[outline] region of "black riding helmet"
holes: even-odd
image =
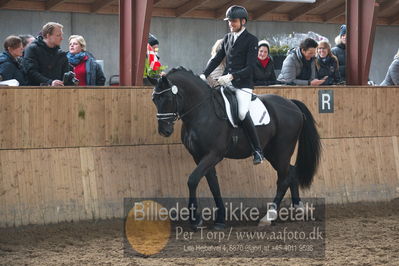
[[[227,11],[226,12],[226,17],[224,20],[236,19],[237,18],[242,19],[246,19],[247,22],[248,20],[248,13],[246,9],[244,7],[236,5],[232,5],[234,6],[229,7]]]

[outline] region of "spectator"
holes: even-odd
[[[0,56],[0,75],[2,80],[7,80],[16,79],[20,86],[27,85],[27,80],[25,72],[22,66],[18,60],[18,58],[22,56],[23,50],[23,46],[21,38],[17,36],[11,35],[6,38],[4,42],[4,52]]]
[[[23,47],[24,49],[35,40],[34,36],[33,36],[29,34],[24,34],[26,35],[19,35],[19,36],[22,40]]]
[[[106,79],[104,75],[101,67],[95,60],[94,56],[86,50],[86,41],[82,36],[78,35],[73,35],[69,37],[69,52],[67,53],[68,61],[72,65],[80,86],[103,86]]]
[[[218,78],[222,76],[225,69],[226,64],[225,57],[222,61],[216,68],[207,78],[208,83],[211,87],[215,87],[219,85],[218,81]],[[216,41],[212,48],[211,53],[211,57],[208,62],[207,64],[209,64],[212,59],[216,56],[217,52],[221,49],[222,45],[223,39],[220,39]]]
[[[390,66],[389,67],[386,76],[384,80],[380,85],[383,86],[395,85],[399,85],[399,49],[398,51],[394,57],[394,59]]]
[[[257,86],[265,86],[272,85],[276,84],[276,79],[274,67],[274,64],[272,60],[269,55],[269,43],[265,40],[261,40],[258,44],[258,56],[256,65],[254,69],[254,85]]]
[[[156,53],[158,53],[159,47],[159,42],[157,38],[152,34],[151,33],[149,34],[148,43]]]
[[[60,49],[60,46],[63,39],[63,25],[53,22],[49,22],[43,26],[41,35],[28,46],[25,50],[23,63],[28,75],[30,85],[40,85],[63,86],[63,75],[70,70],[69,64],[65,52]]]
[[[150,33],[149,35],[147,49],[147,56],[150,68],[153,71],[157,71],[161,69],[161,64],[159,60],[160,58],[158,53],[159,49],[159,42],[157,38],[153,35]],[[160,73],[163,74],[165,73]]]
[[[331,52],[331,48],[329,43],[325,41],[320,41],[317,49],[316,68],[316,73],[319,80],[326,78],[326,81],[321,85],[332,85],[340,83],[340,75],[338,65],[338,59]]]
[[[339,64],[339,70],[342,82],[346,80],[346,43],[347,29],[345,24],[344,24],[342,25],[341,25],[339,34],[335,39],[336,47],[332,48],[332,54],[333,54],[337,57]]]
[[[322,84],[325,80],[316,79],[316,73],[315,62],[314,58],[316,53],[316,49],[318,45],[316,41],[310,38],[307,38],[301,42],[299,47],[292,49],[289,53],[286,59],[284,60],[281,72],[277,80],[288,84],[299,85],[308,85],[317,86]]]

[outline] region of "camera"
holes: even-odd
[[[64,86],[77,86],[79,84],[79,80],[76,77],[75,73],[73,71],[69,71],[69,72],[64,73],[63,80]]]

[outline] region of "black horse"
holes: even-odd
[[[224,158],[241,159],[249,157],[252,153],[250,145],[241,128],[235,129],[220,113],[217,103],[221,96],[216,90],[211,88],[197,76],[182,67],[176,69],[172,69],[167,75],[152,81],[155,86],[153,93],[153,101],[157,107],[158,130],[161,135],[168,137],[173,133],[174,123],[178,118],[182,120],[181,138],[183,143],[192,156],[197,166],[188,178],[189,196],[189,207],[193,208],[193,217],[200,217],[196,215],[197,204],[196,191],[201,178],[205,175],[218,209],[214,228],[224,228],[225,211],[216,173],[215,166]],[[312,115],[306,106],[300,101],[286,99],[277,95],[258,95],[266,107],[270,115],[271,120],[269,124],[257,127],[258,134],[266,158],[277,172],[277,191],[274,201],[275,205],[274,213],[279,206],[288,188],[291,188],[292,201],[297,207],[300,203],[298,184],[305,188],[310,187],[319,162],[321,148],[319,135]],[[298,142],[298,152],[295,166],[289,164],[292,156],[297,142]],[[201,223],[200,219],[193,219],[192,224],[194,229]],[[233,136],[238,136],[238,141],[233,142]]]

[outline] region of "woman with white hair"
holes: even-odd
[[[105,77],[103,71],[101,67],[95,60],[94,56],[90,53],[86,51],[86,41],[82,36],[78,35],[73,35],[69,37],[69,51],[67,55],[69,63],[73,66],[73,71],[76,75],[76,77],[79,81],[79,86],[103,86],[105,83]]]
[[[390,66],[389,67],[384,81],[379,85],[384,86],[399,85],[399,49],[398,51],[394,57],[394,59]]]

